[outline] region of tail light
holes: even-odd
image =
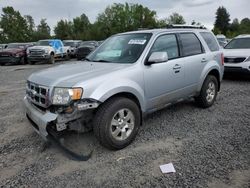
[[[224,54],[222,52],[221,57],[221,64],[224,65]]]

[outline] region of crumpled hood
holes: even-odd
[[[75,63],[70,63],[50,68],[33,73],[28,79],[30,81],[37,84],[52,87],[56,86],[61,87],[71,87],[77,84],[77,83],[93,79],[96,77],[105,75],[128,66],[129,65],[123,64],[107,63],[77,62],[73,62]]]
[[[249,57],[250,55],[250,49],[224,49],[223,52],[224,52],[224,56],[227,57]]]

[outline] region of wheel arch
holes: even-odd
[[[101,103],[105,103],[110,100],[115,98],[122,97],[129,99],[135,102],[137,105],[139,109],[140,113],[140,117],[141,121],[140,124],[142,125],[143,112],[142,107],[138,98],[136,95],[130,92],[121,92],[114,94],[105,99],[106,100]]]
[[[120,92],[118,93],[117,93],[111,96],[104,101],[104,102],[111,99],[115,97],[124,97],[132,100],[137,104],[141,111],[141,105],[138,98],[133,93],[127,92]]]
[[[218,91],[220,91],[221,81],[221,75],[219,70],[221,69],[219,67],[214,65],[215,66],[206,66],[208,67],[204,69],[201,75],[199,84],[197,90],[197,94],[199,94],[204,82],[208,75],[212,75],[215,76],[218,82]]]
[[[218,70],[217,69],[213,69],[209,71],[206,77],[209,75],[211,75],[215,76],[218,82],[218,91],[220,91],[220,84],[221,86],[220,79],[220,74]]]

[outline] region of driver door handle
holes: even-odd
[[[181,68],[182,67],[178,64],[175,64],[174,68],[173,66],[173,69],[175,73],[179,73]]]
[[[181,66],[178,64],[176,64],[173,68],[173,70],[176,70],[181,69]]]

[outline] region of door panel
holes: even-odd
[[[204,68],[208,60],[208,58],[206,54],[199,54],[201,55],[196,55],[182,58],[185,63],[185,72],[186,70],[185,79],[185,85],[190,87],[196,85],[200,82],[200,79],[202,71]]]
[[[163,52],[163,51],[168,53],[169,60],[166,62],[150,65],[152,66],[145,66],[144,74],[145,86],[145,94],[148,102],[147,109],[159,108],[164,105],[181,97],[181,89],[184,87],[183,82],[185,74],[183,65],[183,61],[179,57],[179,49],[177,39],[174,34],[166,34],[168,35],[163,35],[157,38],[149,54],[151,54],[154,52]]]
[[[181,97],[181,91],[183,87],[185,87],[183,82],[185,74],[184,73],[183,64],[181,60],[179,59],[175,59],[177,60],[171,60],[167,62],[163,63],[156,64],[146,67],[144,72],[145,88],[145,94],[149,102],[148,105],[148,109],[157,108],[177,99]]]
[[[180,33],[178,36],[182,46],[181,51],[183,61],[185,64],[185,86],[186,86],[188,90],[192,92],[192,87],[195,91],[195,89],[200,80],[201,73],[205,66],[208,60],[208,58],[200,41],[197,36],[193,33]]]

